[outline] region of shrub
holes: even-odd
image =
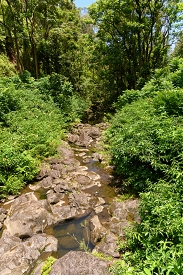
[[[16,73],[15,67],[14,64],[13,64],[9,61],[8,57],[2,54],[0,54],[0,77],[5,77],[5,76],[9,77],[15,75]]]
[[[25,184],[33,179],[38,171],[40,162],[43,158],[56,154],[56,149],[62,138],[63,138],[66,125],[66,121],[60,111],[51,98],[46,101],[42,99],[42,96],[36,88],[30,88],[29,86],[18,84],[13,84],[10,80],[4,85],[8,86],[5,88],[3,83],[0,83],[1,95],[1,102],[2,106],[1,113],[3,110],[4,117],[6,124],[0,124],[0,174],[1,196],[18,193]]]

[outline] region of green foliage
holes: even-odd
[[[0,87],[0,122],[6,123],[6,116],[9,112],[17,110],[19,108],[19,104],[17,98],[13,96],[10,87],[9,89],[3,88],[5,87]],[[14,87],[11,88],[14,89]]]
[[[183,114],[183,90],[178,89],[174,89],[174,90],[163,91],[157,94],[157,95],[154,99],[154,103],[153,101],[154,106],[156,109],[157,113],[160,113],[165,112],[170,116],[182,116]]]
[[[37,87],[45,100],[49,100],[50,96],[54,101],[57,106],[61,109],[62,114],[64,114],[68,122],[74,122],[74,121],[82,118],[86,109],[88,108],[88,102],[74,92],[72,84],[67,80],[67,78],[62,75],[56,74],[55,73],[50,76],[40,79],[37,83]]]
[[[1,196],[8,194],[15,194],[28,182],[32,180],[38,171],[40,162],[44,158],[55,154],[58,145],[63,137],[66,124],[66,120],[58,107],[56,106],[51,97],[46,100],[44,100],[36,87],[37,83],[33,84],[21,84],[21,81],[14,78],[15,84],[10,80],[6,79],[7,80],[2,79],[0,85],[0,94],[1,114],[2,112],[1,121],[3,122],[0,126],[0,176]]]
[[[141,213],[141,223],[137,225],[126,233],[126,242],[119,245],[120,249],[123,249],[124,268],[118,266],[120,273],[118,274],[128,274],[127,271],[129,267],[133,268],[133,274],[151,274],[155,275],[164,274],[168,274],[175,275],[182,274],[183,270],[183,263],[182,259],[183,253],[183,245],[182,238],[183,234],[182,217],[182,189],[180,185],[175,182],[171,185],[164,181],[160,181],[155,185],[150,187],[148,192],[141,194],[140,215]],[[114,266],[113,269],[115,270],[118,268]]]
[[[14,64],[11,63],[8,59],[8,57],[2,54],[0,56],[0,77],[5,77],[5,76],[9,77],[15,75],[16,72]]]
[[[50,256],[51,257],[48,257],[43,266],[41,270],[41,275],[49,275],[53,265],[56,260],[54,257]]]
[[[183,202],[182,198],[183,178],[183,156],[182,152],[183,142],[183,114],[182,110],[183,102],[183,90],[180,88],[182,84],[180,69],[182,65],[182,60],[173,59],[166,70],[160,70],[156,71],[154,77],[139,91],[132,95],[133,91],[126,91],[117,104],[118,110],[115,116],[111,121],[111,125],[107,132],[107,135],[116,166],[117,172],[123,176],[124,180],[121,184],[129,186],[140,192],[140,211],[141,223],[127,230],[124,242],[119,241],[118,246],[119,251],[123,254],[123,260],[110,268],[111,273],[123,275],[131,274],[152,275],[177,275],[183,273],[183,221],[182,217],[183,213]]]

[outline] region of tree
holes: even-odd
[[[96,4],[92,4],[89,8],[89,12],[95,23],[98,27],[98,31],[97,35],[98,41],[98,48],[97,59],[101,61],[97,63],[100,69],[101,68],[99,73],[101,78],[103,78],[105,85],[108,84],[108,90],[112,91],[113,97],[115,92],[117,97],[122,90],[134,88],[135,89],[146,81],[154,69],[164,64],[167,52],[169,48],[169,40],[170,34],[173,24],[177,19],[178,15],[178,1],[166,0],[112,0],[98,0]]]

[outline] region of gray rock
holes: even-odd
[[[71,251],[56,261],[53,265],[50,275],[108,275],[108,269],[109,261],[104,261],[106,260],[99,259],[90,254],[84,253],[86,252],[75,251]]]
[[[40,253],[57,251],[57,239],[51,236],[44,234],[40,235],[36,235],[29,239],[24,242],[22,242],[20,238],[11,236],[9,232],[5,230],[1,239],[0,240],[0,275],[22,275],[29,270],[29,267],[37,261],[41,254]]]
[[[93,138],[99,137],[100,135],[100,131],[98,127],[94,127],[94,126],[90,128],[88,132],[89,136]]]
[[[117,247],[116,243],[118,238],[117,237],[117,236],[111,233],[110,233],[106,235],[102,241],[102,242],[96,245],[92,252],[95,252],[102,253],[106,256],[111,256],[115,258],[119,258],[120,255],[119,252],[116,251]]]
[[[101,224],[97,215],[96,215],[90,220],[92,232],[92,239],[94,244],[99,241],[101,241],[102,238],[107,234],[108,234],[108,230]]]
[[[138,208],[139,204],[139,200],[138,199],[132,200],[134,199],[130,199],[123,202],[113,202],[111,205],[109,210],[110,210],[111,215],[120,221],[125,220],[126,220],[129,222],[135,222],[133,221],[139,222],[140,220]]]
[[[20,196],[20,197],[16,198],[10,208],[7,219],[5,220],[4,225],[5,225],[7,230],[12,234],[10,235],[16,236],[21,238],[25,238],[30,237],[34,234],[39,232],[43,232],[46,226],[52,224],[53,218],[52,214],[47,210],[49,210],[49,206],[46,200],[38,200],[35,195],[31,192]]]
[[[87,209],[91,207],[89,203],[89,202],[91,195],[83,192],[77,193],[79,192],[72,192],[74,193],[70,194],[68,198],[71,206],[74,207],[78,208],[76,209],[80,209],[82,208]]]
[[[64,199],[64,196],[66,196],[62,193],[58,194],[60,193],[54,193],[52,189],[47,195],[47,201],[51,204],[55,204],[59,202],[60,200]]]
[[[49,177],[45,177],[38,185],[43,188],[46,189],[48,189],[52,187],[52,184],[53,180],[51,176],[47,176]]]
[[[79,138],[79,136],[78,135],[70,134],[68,136],[68,141],[72,143],[74,143],[78,142]]]

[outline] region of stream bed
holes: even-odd
[[[87,261],[95,263],[101,272],[103,264],[107,269],[107,263],[100,259],[101,267],[98,266],[99,260],[91,254],[84,253],[86,250],[94,253],[101,253],[107,257],[109,256],[115,259],[120,257],[116,244],[117,240],[124,238],[124,229],[134,222],[139,221],[138,207],[139,203],[138,199],[130,199],[122,202],[119,198],[113,168],[109,164],[107,158],[102,155],[101,138],[101,133],[108,125],[102,124],[95,126],[82,124],[76,125],[68,136],[68,141],[63,141],[59,147],[57,156],[48,158],[43,162],[39,173],[36,177],[34,183],[30,184],[17,196],[10,196],[6,201],[2,201],[0,207],[0,224],[1,228],[0,249],[0,274],[5,275],[40,275],[41,265],[51,255],[58,259],[59,263],[63,260],[63,267],[67,272],[62,274],[68,274],[68,265],[73,264],[76,260],[74,274],[79,274],[77,261],[80,261],[80,269],[85,268],[86,272],[81,274],[89,274],[94,267],[87,264]],[[73,260],[68,256],[72,254]],[[85,261],[84,267],[82,261]],[[90,271],[86,270],[90,267]]]

